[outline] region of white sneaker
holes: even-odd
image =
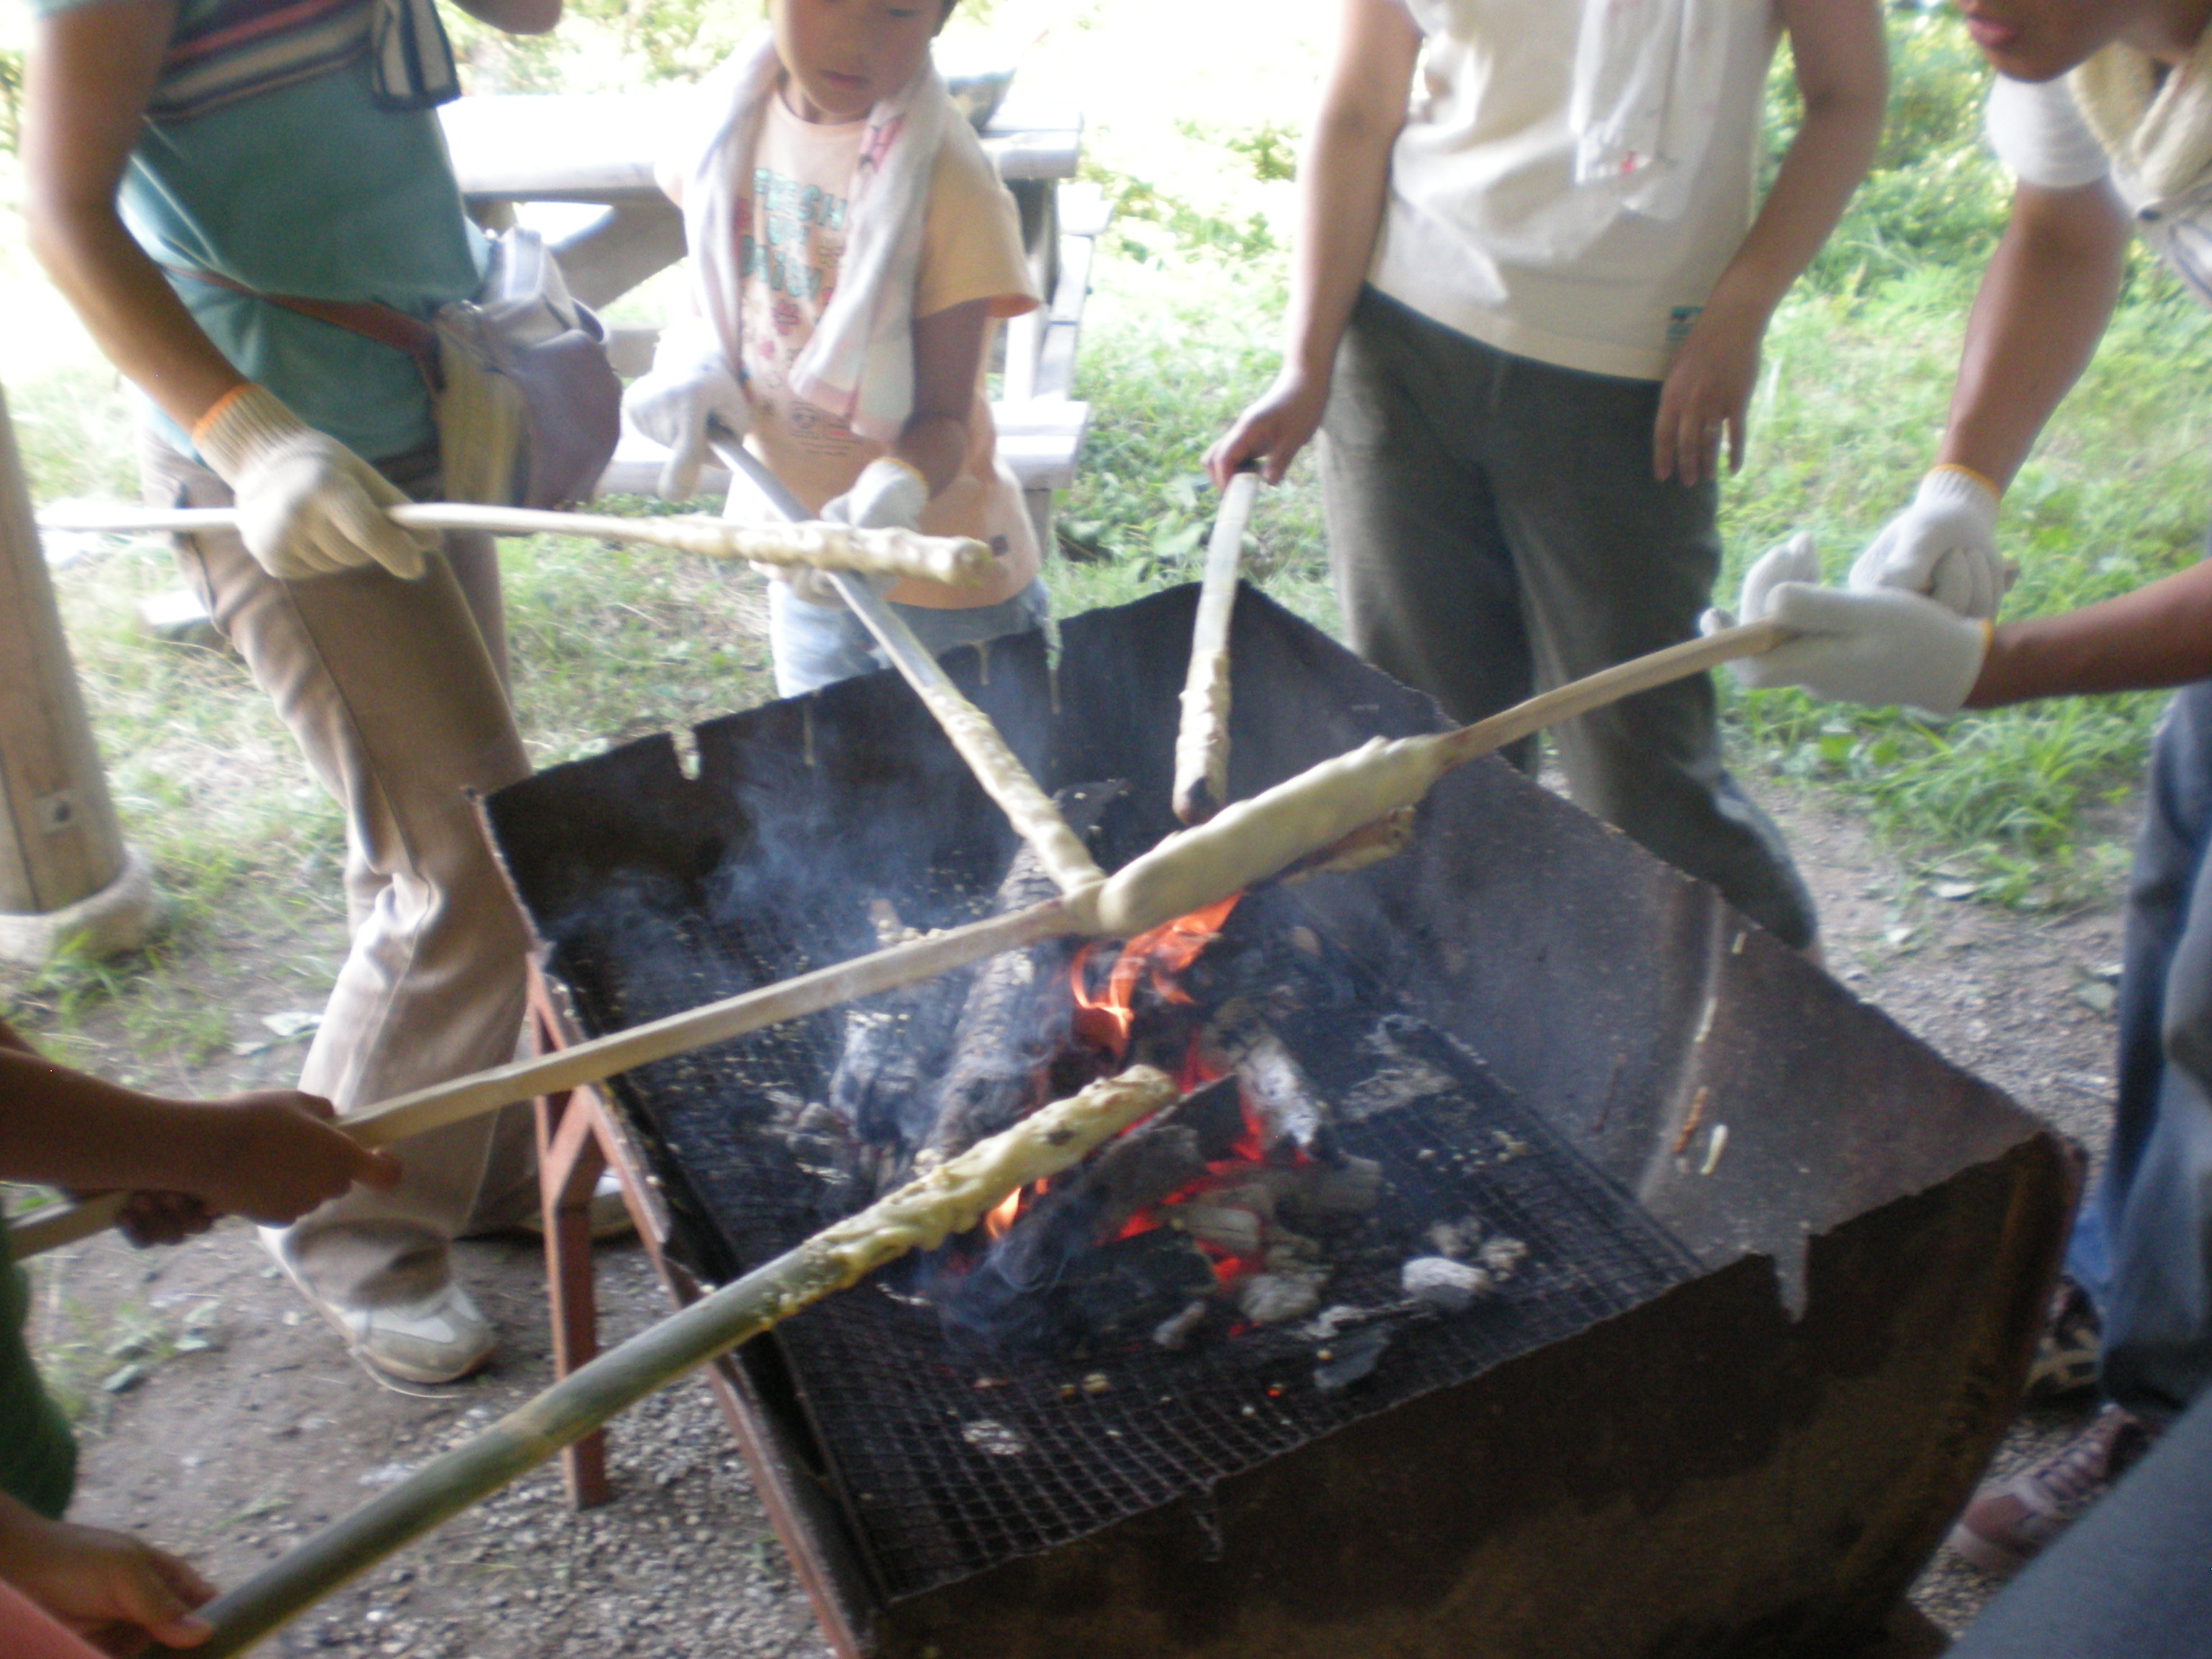
[[[329,1301],[314,1292],[283,1248],[283,1228],[259,1228],[262,1243],[303,1297],[346,1341],[349,1349],[378,1370],[401,1380],[429,1385],[452,1382],[475,1372],[491,1358],[496,1340],[495,1330],[459,1284],[452,1280],[424,1297],[411,1302],[374,1307],[347,1308]]]

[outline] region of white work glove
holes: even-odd
[[[823,505],[821,520],[856,528],[915,530],[931,496],[927,483],[919,470],[904,461],[886,456],[870,462],[847,491]],[[795,596],[813,605],[838,607],[845,602],[827,573],[804,565],[770,567],[772,577],[789,582]],[[895,574],[865,577],[879,593],[897,583]]]
[[[436,538],[403,528],[386,517],[385,508],[406,502],[405,495],[346,446],[307,425],[265,387],[248,383],[219,402],[192,430],[192,442],[210,467],[230,486],[235,499],[240,536],[256,561],[279,580],[299,580],[376,562],[403,580],[420,578]]]
[[[1879,706],[1905,705],[1938,715],[1958,712],[1978,676],[1988,648],[1989,625],[1983,620],[1965,618],[1937,601],[1894,587],[1835,588],[1819,586],[1820,565],[1809,537],[1802,533],[1762,556],[1747,574],[1740,605],[1743,622],[1774,621],[1802,636],[1729,666],[1749,690],[1796,684],[1824,698]],[[1700,623],[1708,635],[1731,623],[1725,612],[1708,611]]]
[[[657,345],[651,370],[624,389],[622,413],[629,428],[670,450],[659,484],[659,495],[672,501],[688,501],[696,495],[699,475],[709,452],[710,428],[719,426],[732,441],[741,440],[751,427],[750,402],[710,326],[700,323],[668,328]]]
[[[2008,585],[2008,574],[1994,540],[2001,497],[1978,473],[1948,464],[1932,470],[1922,482],[1912,504],[1887,524],[1852,566],[1847,586],[1860,592],[1885,586],[1929,595],[1960,616],[1994,618]]]

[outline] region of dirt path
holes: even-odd
[[[394,1391],[366,1376],[274,1274],[248,1231],[229,1225],[188,1249],[139,1255],[108,1240],[46,1261],[39,1275],[38,1335],[58,1371],[90,1399],[77,1519],[132,1529],[191,1555],[219,1581],[236,1583],[315,1527],[549,1382],[539,1255],[523,1237],[461,1246],[465,1274],[506,1335],[501,1361],[487,1376],[450,1389]],[[810,1655],[824,1651],[723,1425],[702,1384],[672,1389],[621,1420],[612,1443],[617,1501],[587,1516],[570,1514],[550,1472],[514,1487],[294,1626],[272,1652],[376,1654],[388,1659],[562,1659],[566,1656]],[[1942,1051],[2094,1148],[2102,1146],[2112,1067],[2109,972],[2119,952],[2113,912],[2039,918],[1937,899],[1841,811],[1784,793],[1771,799],[1823,905],[1831,969]],[[662,1312],[660,1296],[636,1247],[604,1249],[599,1273],[605,1334],[618,1339]],[[121,1015],[88,1021],[87,1063],[181,1087],[175,1066],[133,1052]],[[1922,1581],[1923,1606],[1954,1630],[1977,1610],[1992,1586],[1946,1559]],[[235,973],[223,980],[236,1043],[267,1039],[259,1018],[297,1006],[274,984]],[[287,1070],[297,1051],[278,1047],[189,1068],[194,1087],[240,1087]],[[2065,1417],[2024,1422],[2006,1450],[2016,1459],[2064,1431]],[[219,939],[232,963],[252,959],[254,940]],[[335,951],[337,940],[299,937],[284,946]]]

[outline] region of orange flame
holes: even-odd
[[[1192,1000],[1175,981],[1212,942],[1243,895],[1237,894],[1138,935],[1124,945],[1109,975],[1103,996],[1093,996],[1088,987],[1086,969],[1097,943],[1087,944],[1078,951],[1070,969],[1071,987],[1077,1009],[1076,1029],[1083,1037],[1119,1058],[1127,1046],[1134,1018],[1133,1001],[1137,988],[1149,970],[1155,992],[1165,1000],[1183,1004]]]

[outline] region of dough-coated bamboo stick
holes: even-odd
[[[928,537],[902,529],[859,529],[800,519],[787,526],[754,526],[694,514],[637,518],[454,503],[411,503],[388,508],[392,521],[412,529],[478,531],[501,536],[551,535],[653,545],[709,556],[788,566],[802,565],[971,585],[988,574],[993,556],[987,544],[969,538]],[[232,508],[49,510],[39,519],[42,529],[63,532],[180,533],[235,531],[238,515]]]
[[[191,1652],[212,1659],[238,1653],[386,1558],[548,1459],[649,1394],[913,1249],[929,1249],[971,1227],[1012,1192],[1073,1166],[1105,1140],[1178,1097],[1175,1084],[1162,1073],[1139,1066],[1048,1107],[586,1364],[473,1439],[434,1460],[200,1610],[216,1634]]]
[[[1185,688],[1181,695],[1181,716],[1176,744],[1173,808],[1179,820],[1188,825],[1209,819],[1226,801],[1231,701],[1230,635],[1243,539],[1260,483],[1256,471],[1242,471],[1233,476],[1223,494],[1208,550],[1194,622],[1192,650]]]

